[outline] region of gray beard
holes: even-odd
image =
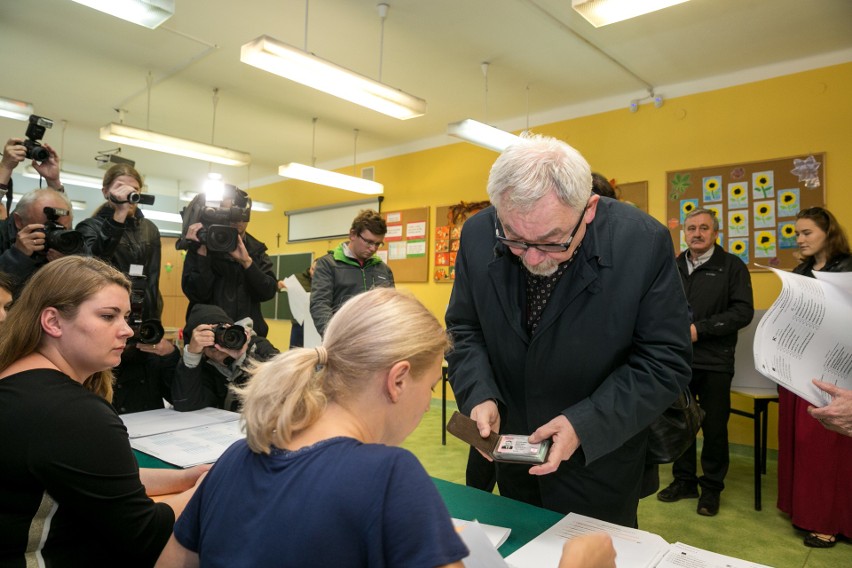
[[[554,260],[549,258],[536,266],[529,265],[523,257],[522,262],[525,268],[531,273],[537,276],[550,276],[556,272],[560,264]]]

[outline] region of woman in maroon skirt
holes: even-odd
[[[826,548],[834,546],[839,538],[852,538],[852,438],[825,429],[821,423],[808,414],[809,403],[786,389],[779,387],[778,508],[791,516],[793,526],[809,532],[804,539],[804,544],[809,547]],[[852,257],[845,233],[833,215],[822,207],[813,207],[798,212],[795,229],[802,262],[794,269],[795,273],[814,278],[814,271],[835,272],[852,272]]]

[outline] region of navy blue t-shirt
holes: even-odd
[[[203,481],[174,527],[175,538],[186,548],[199,553],[201,565],[212,567],[277,567],[332,566],[336,568],[359,567],[414,567],[433,568],[458,561],[467,556],[467,549],[454,529],[448,512],[436,488],[417,459],[408,450],[376,444],[365,444],[353,439],[340,436],[296,451],[274,450],[271,455],[255,454],[244,440],[237,442],[226,451]]]

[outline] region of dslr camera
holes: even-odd
[[[199,242],[207,246],[208,253],[229,253],[236,249],[238,244],[238,229],[229,225],[233,223],[250,221],[251,205],[251,200],[245,192],[230,184],[226,184],[224,196],[222,202],[212,202],[208,204],[205,194],[199,194],[182,210],[183,228],[181,237],[175,245],[178,250],[187,249],[197,243],[186,238],[188,228],[195,223],[201,223],[202,227],[196,234]]]
[[[232,350],[240,350],[247,341],[246,331],[243,326],[235,325],[230,325],[219,323],[213,329],[215,343],[221,347]]]
[[[77,231],[67,229],[57,221],[61,217],[69,215],[69,211],[65,209],[49,207],[44,207],[43,211],[48,221],[44,224],[45,244],[44,252],[53,249],[65,255],[81,254],[85,252],[84,240],[82,234]]]
[[[131,309],[128,320],[128,324],[135,334],[128,340],[128,343],[157,344],[164,336],[164,329],[160,320],[152,318],[148,319],[144,319],[146,308],[145,283],[146,278],[143,276],[130,276],[131,282],[131,293],[130,297]]]
[[[26,139],[22,142],[26,149],[26,158],[34,160],[38,162],[44,162],[50,158],[50,151],[39,142],[44,136],[46,129],[53,127],[53,120],[35,115],[30,115],[29,120],[29,124],[25,134]]]

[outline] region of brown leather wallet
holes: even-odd
[[[550,440],[546,440],[536,444],[529,443],[528,436],[520,435],[502,435],[492,431],[488,438],[481,438],[475,421],[455,411],[447,424],[447,431],[490,457],[495,461],[511,463],[528,463],[539,464],[545,462],[550,445]]]

